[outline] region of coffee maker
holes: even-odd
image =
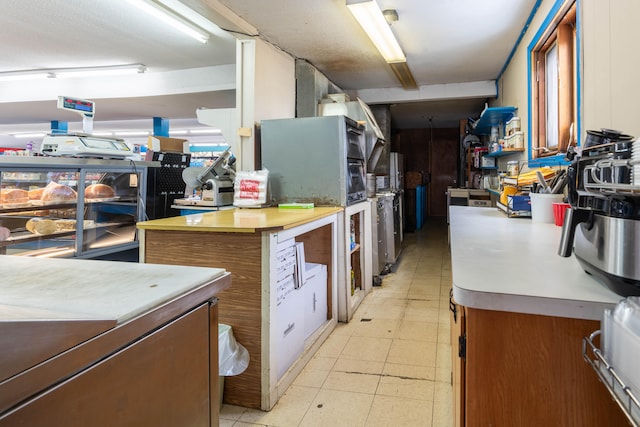
[[[640,143],[636,143],[633,137],[614,130],[602,129],[599,131],[589,131],[580,153],[571,149],[567,155],[570,164],[567,170],[568,182],[568,201],[572,207],[567,209],[558,254],[568,258],[573,252],[584,270],[598,279],[620,296],[640,295],[640,205]]]

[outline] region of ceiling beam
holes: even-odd
[[[243,38],[249,36],[257,36],[259,33],[258,29],[240,17],[236,14],[219,0],[204,0],[204,2],[210,9],[213,12],[212,21],[222,29],[232,31],[237,38]],[[192,0],[182,0],[186,5],[194,1]]]
[[[421,86],[416,90],[409,91],[399,88],[363,89],[357,91],[357,96],[368,104],[384,104],[406,102],[414,102],[435,101],[476,98],[495,98],[497,95],[497,89],[495,80],[481,81],[460,83],[429,85]]]

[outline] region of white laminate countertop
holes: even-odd
[[[466,307],[582,319],[601,320],[604,308],[611,308],[623,298],[589,275],[585,273],[574,256],[563,258],[557,254],[562,229],[554,224],[537,223],[525,218],[509,218],[496,209],[475,207],[450,206],[450,239],[452,263],[453,295],[456,302]]]
[[[14,321],[17,313],[22,321],[27,317],[31,320],[66,319],[110,319],[121,323],[160,305],[180,295],[197,288],[223,275],[226,270],[217,268],[190,267],[91,260],[30,258],[0,255],[0,321]]]

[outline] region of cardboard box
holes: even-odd
[[[158,152],[165,152],[184,153],[184,144],[188,140],[182,139],[165,137],[157,136],[148,136],[148,150]]]

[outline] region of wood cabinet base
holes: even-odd
[[[465,417],[467,426],[627,426],[624,416],[590,366],[582,359],[582,338],[599,328],[599,322],[595,321],[466,308],[466,380]]]

